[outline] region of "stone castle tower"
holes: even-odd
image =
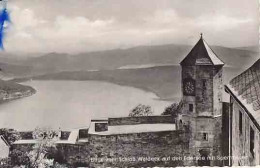
[[[206,166],[215,166],[222,165],[216,157],[221,155],[221,138],[222,116],[222,91],[223,87],[222,80],[222,69],[224,64],[216,55],[203,38],[201,33],[201,38],[186,57],[185,57],[181,63],[182,73],[182,95],[183,107],[179,122],[188,126],[190,132],[189,147],[189,156],[194,157],[201,156],[202,159],[205,158],[205,160],[196,160],[190,161],[189,165]]]

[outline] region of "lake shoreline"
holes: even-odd
[[[52,128],[72,129],[88,125],[91,119],[95,119],[113,117],[122,117],[127,116],[131,110],[139,104],[151,105],[154,115],[159,115],[163,112],[165,108],[171,104],[171,101],[162,101],[152,92],[138,88],[122,85],[120,85],[105,81],[86,81],[64,80],[30,80],[21,84],[33,87],[37,90],[37,93],[27,98],[5,102],[1,104],[0,109],[0,127],[11,128],[19,130],[30,130],[39,127],[49,126]]]
[[[102,80],[89,80],[71,79],[42,79],[38,77],[31,77],[29,78],[18,78],[10,80],[10,81],[14,81],[18,83],[22,83],[30,81],[30,80],[34,81],[91,81],[102,82],[114,84],[121,86],[125,86],[134,88],[143,90],[144,91],[148,93],[151,92],[155,94],[158,98],[157,100],[162,101],[170,101],[177,102],[179,101],[181,96],[177,97],[172,97],[166,96],[162,93],[160,93],[160,92],[145,86],[138,85],[133,85],[122,82],[121,83],[116,81]]]
[[[0,105],[4,103],[6,103],[16,100],[32,96],[32,95],[37,93],[37,92],[34,88],[34,91],[27,92],[23,93],[20,94],[22,95],[17,95],[12,97],[0,100]]]

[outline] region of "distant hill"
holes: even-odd
[[[256,52],[259,52],[259,46],[248,46],[246,47],[237,47],[236,49],[244,50]]]
[[[11,78],[15,76],[26,76],[32,72],[33,72],[33,67],[31,66],[18,65],[16,64],[6,63],[0,62],[0,75],[2,79],[7,79]]]
[[[30,57],[26,59],[19,59],[18,62],[14,55],[9,59],[0,55],[0,62],[3,61],[5,63],[0,63],[0,67],[3,73],[11,77],[15,77],[14,81],[21,81],[30,79],[53,80],[91,80],[106,81],[118,84],[131,86],[154,92],[162,99],[172,99],[177,100],[180,96],[180,69],[179,62],[188,54],[192,47],[187,45],[183,45],[167,44],[169,45],[149,46],[142,46],[126,49],[119,49],[103,51],[84,53],[73,55],[57,53],[51,53],[37,57]],[[230,48],[218,46],[213,46],[212,48],[217,55],[226,63],[224,70],[224,82],[226,83],[245,69],[255,62],[255,60],[259,57],[257,52],[248,48]]]
[[[135,67],[149,65],[179,65],[179,62],[188,54],[192,47],[192,46],[185,45],[167,44],[169,45],[147,46],[142,46],[126,49],[119,49],[84,53],[73,55],[58,53],[51,53],[36,57],[32,57],[25,59],[20,59],[18,62],[13,55],[9,61],[7,56],[0,56],[0,62],[5,64],[0,64],[0,68],[10,76],[19,77],[30,76],[67,71],[77,71],[100,70],[112,70],[124,67],[128,67],[130,66]],[[226,64],[226,66],[233,67],[243,67],[245,68],[249,66],[259,57],[258,52],[249,50],[246,48],[230,48],[218,46],[213,46],[212,48],[215,52]]]
[[[176,65],[166,65],[164,66],[158,66],[141,68],[141,67],[133,69],[132,68],[128,69],[103,70],[97,71],[68,71],[56,73],[37,76],[29,78],[15,79],[14,81],[20,82],[21,81],[30,79],[43,80],[91,80],[111,82],[116,84],[129,86],[138,88],[155,93],[159,97],[162,99],[169,100],[177,101],[181,95],[181,71],[180,66]],[[224,82],[226,83],[233,77],[243,71],[242,69],[230,67],[224,67]]]
[[[93,70],[114,69],[118,68],[122,66],[131,65],[156,64],[177,64],[188,54],[192,47],[192,46],[168,44],[170,45],[152,46],[143,46],[127,49],[123,49],[103,51],[96,52],[86,53],[75,55],[52,53],[39,57],[30,59],[25,62],[25,65],[34,67],[38,70],[47,71],[47,72],[54,71],[60,71],[83,70]],[[252,64],[258,55],[257,52],[239,49],[228,48],[224,47],[216,46],[212,47],[215,52],[227,65],[236,67],[237,66],[247,66],[248,64]]]

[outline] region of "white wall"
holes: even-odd
[[[9,154],[9,146],[7,146],[5,142],[0,138],[0,158],[7,158]]]

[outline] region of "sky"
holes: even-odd
[[[201,31],[205,40],[211,45],[217,45],[229,47],[236,47],[258,45],[258,27],[259,23],[258,14],[258,0],[144,0],[9,0],[8,6],[11,16],[12,24],[8,26],[4,43],[6,52],[17,53],[46,53],[53,52],[74,54],[92,51],[122,48],[128,48],[143,45],[182,44],[194,45],[200,37]]]

